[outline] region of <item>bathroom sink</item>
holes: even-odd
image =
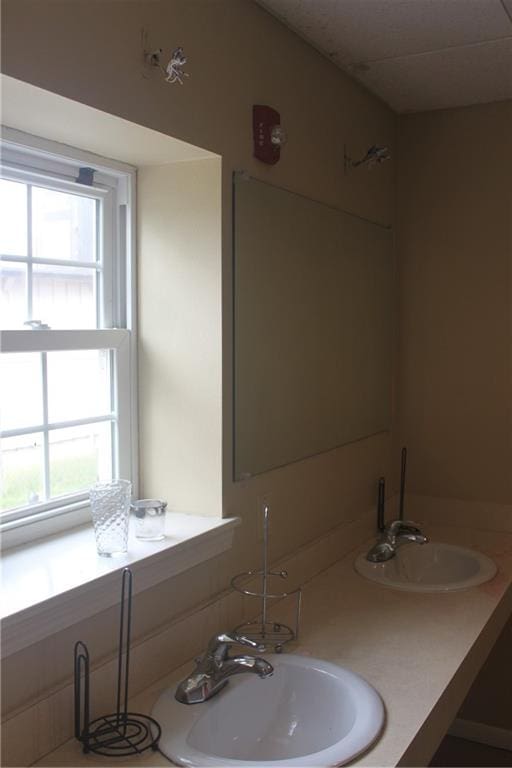
[[[380,563],[369,562],[366,558],[366,553],[362,553],[355,561],[355,570],[365,578],[395,589],[419,592],[445,592],[469,588],[485,582],[493,578],[497,570],[496,566],[492,560],[478,551],[440,542],[431,542],[421,545],[413,543],[400,546],[395,556],[386,562]]]
[[[279,655],[263,655],[274,667],[274,675],[265,679],[249,674],[234,676],[223,690],[206,702],[192,705],[180,704],[174,697],[174,688],[164,691],[153,708],[153,715],[162,726],[160,750],[176,764],[188,766],[296,766],[330,766],[345,763],[369,747],[379,734],[384,722],[384,708],[378,693],[362,678],[346,669],[321,660],[283,653]]]

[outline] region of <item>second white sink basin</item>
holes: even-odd
[[[389,587],[401,590],[420,592],[443,592],[464,589],[481,584],[493,578],[497,570],[495,563],[485,555],[475,550],[439,542],[430,542],[422,545],[416,543],[406,544],[399,547],[395,556],[384,563],[371,563],[366,558],[366,553],[362,553],[355,561],[355,569],[363,577]]]
[[[264,680],[250,673],[231,677],[227,686],[211,699],[201,704],[185,705],[175,701],[173,688],[163,692],[152,711],[162,728],[160,750],[176,764],[188,766],[250,766],[263,768],[293,766],[334,766],[347,762],[363,751],[376,739],[384,724],[384,708],[378,693],[362,678],[346,669],[321,660],[284,653],[280,655],[263,655],[274,667],[274,674]]]

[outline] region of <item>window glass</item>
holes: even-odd
[[[33,280],[32,317],[48,325],[53,329],[77,329],[94,328],[98,327],[96,292],[96,271],[92,269],[63,266],[33,264]]]
[[[34,258],[57,260],[69,260],[87,262],[96,260],[96,211],[97,203],[95,199],[35,186],[32,189],[32,254]]]
[[[110,479],[112,475],[112,459],[111,422],[101,422],[92,424],[55,430],[51,430],[49,434],[49,457],[50,491],[52,497],[64,495],[86,490],[96,482]]]
[[[0,355],[0,428],[5,431],[43,425],[43,401],[41,353],[19,353],[7,354]]]
[[[0,329],[22,329],[24,321],[28,319],[27,308],[27,265],[14,262],[4,261],[0,261]]]
[[[44,500],[44,480],[43,433],[32,433],[13,437],[5,437],[0,440],[0,509],[3,510],[36,504]]]
[[[48,417],[50,423],[107,415],[112,412],[110,373],[110,350],[74,350],[74,351],[47,352],[48,392]]]
[[[79,160],[66,156],[64,174],[60,162],[33,148],[20,160],[23,150],[2,140],[2,176],[0,180],[0,328],[1,332],[0,363],[0,521],[20,520],[41,514],[45,519],[54,512],[70,511],[70,522],[81,504],[87,504],[87,489],[98,480],[111,480],[114,473],[130,479],[132,463],[131,428],[132,396],[131,381],[119,381],[118,365],[128,370],[132,344],[126,328],[112,328],[112,318],[127,318],[126,275],[131,275],[130,264],[124,264],[131,231],[129,202],[118,196],[120,173],[103,170],[97,187],[77,187],[71,180],[78,175]],[[28,321],[40,321],[46,329],[24,325]],[[103,328],[110,329],[106,343]],[[65,514],[58,517],[66,528]]]
[[[27,188],[25,184],[0,178],[0,255],[27,256]]]

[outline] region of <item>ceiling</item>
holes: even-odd
[[[512,99],[512,0],[258,0],[256,1],[340,67],[357,79],[399,113],[429,110]]]

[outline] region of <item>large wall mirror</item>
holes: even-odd
[[[371,435],[390,428],[393,282],[393,240],[391,230],[296,194],[253,179],[244,174],[234,174],[234,478],[248,477]]]

